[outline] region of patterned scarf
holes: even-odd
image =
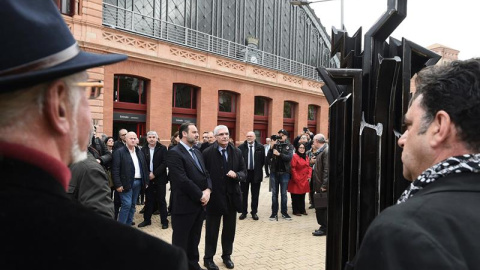
[[[420,175],[417,178],[403,193],[398,200],[397,204],[403,203],[413,196],[419,191],[429,184],[430,184],[437,180],[450,174],[457,173],[463,173],[467,172],[480,173],[480,154],[466,154],[466,155],[451,157],[441,162],[434,165],[426,170]]]

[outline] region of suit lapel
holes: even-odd
[[[194,167],[202,173],[203,173],[201,169],[199,168],[198,167],[193,159],[192,155],[191,155],[185,147],[181,144],[178,144],[182,147],[180,149],[183,155],[186,156],[187,156],[187,158],[191,163],[193,167]],[[197,156],[198,159],[202,167],[205,168],[205,167],[203,163],[203,157],[201,160],[200,158],[197,152],[196,152]],[[195,152],[196,151],[198,151],[197,149],[193,148]],[[178,145],[177,146],[178,148]]]

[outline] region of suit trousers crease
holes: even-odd
[[[217,245],[220,227],[221,220],[223,216],[223,223],[221,240],[222,248],[222,258],[229,258],[233,251],[233,245],[235,236],[236,226],[237,212],[233,206],[229,201],[228,206],[228,213],[223,215],[207,214],[206,219],[205,253],[204,260],[212,260],[216,252]]]
[[[148,186],[145,192],[146,197],[144,217],[144,221],[151,221],[151,217],[155,209],[155,205],[159,206],[161,224],[168,224],[167,214],[166,195],[166,184],[160,184],[156,183]]]
[[[254,171],[252,170],[248,170],[247,173],[247,178],[245,182],[241,182],[240,184],[242,193],[242,213],[247,215],[248,211],[248,196],[250,187],[251,185],[251,214],[257,214],[258,211],[259,197],[261,182],[257,183],[254,183]]]
[[[201,237],[202,228],[203,222],[205,215],[205,211],[203,207],[199,207],[195,213],[183,214],[184,215],[173,214],[171,215],[173,232],[172,237],[172,245],[177,246],[181,248],[186,252],[188,260],[189,269],[199,269],[199,254],[198,247]]]

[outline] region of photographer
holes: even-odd
[[[278,133],[278,135],[271,135],[271,148],[267,155],[267,160],[269,160],[271,165],[270,172],[270,180],[272,192],[272,213],[269,220],[278,220],[278,195],[279,187],[280,185],[281,197],[281,211],[283,219],[291,220],[291,218],[287,212],[287,190],[288,182],[290,179],[290,163],[293,156],[293,146],[288,141],[288,132],[282,128]]]

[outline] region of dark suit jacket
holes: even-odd
[[[262,169],[265,164],[265,150],[263,145],[258,143],[256,140],[254,143],[254,177],[253,182],[255,183],[259,183],[263,181],[263,169]],[[248,164],[249,146],[246,140],[245,142],[238,147],[241,151],[247,168],[248,168]]]
[[[102,217],[79,203],[69,198],[61,184],[51,175],[39,167],[14,159],[3,156],[0,146],[0,205],[9,206],[0,208],[0,237],[1,241],[0,250],[0,264],[2,269],[172,269],[187,270],[187,258],[182,250],[136,229],[119,223],[115,220]],[[131,258],[145,258],[156,258],[152,260],[139,260]],[[124,251],[117,248],[128,246],[128,250]]]
[[[382,269],[386,270],[397,269],[421,270],[425,269],[446,270],[459,270],[478,269],[480,265],[480,216],[479,212],[480,198],[480,174],[470,173],[455,173],[438,179],[425,187],[405,202],[385,209],[369,226],[357,255],[354,269]]]
[[[209,172],[212,182],[214,192],[212,192],[210,200],[207,206],[207,214],[223,215],[228,213],[228,203],[229,203],[236,208],[237,212],[242,212],[242,195],[239,182],[246,182],[246,167],[240,150],[230,144],[227,146],[228,160],[228,168],[224,168],[223,156],[221,154],[218,150],[218,144],[216,141],[212,146],[207,148],[203,153],[205,164]],[[235,179],[225,176],[230,169],[238,175]]]
[[[116,141],[115,142],[113,147],[113,151],[120,149],[126,146],[125,145],[123,142],[124,141],[118,140]]]
[[[168,180],[167,177],[166,164],[167,148],[160,143],[158,141],[154,149],[153,160],[153,173],[156,177],[150,181],[150,183],[167,184]],[[148,144],[141,148],[141,150],[143,153],[146,161],[147,171],[150,171],[150,150]]]
[[[190,154],[183,145],[180,143],[168,151],[166,160],[169,171],[169,178],[171,185],[172,214],[188,214],[197,212],[202,207],[200,200],[202,196],[202,191],[209,188],[214,192],[212,188],[212,183],[204,164],[202,153],[197,148],[193,148],[203,169],[203,171],[196,166],[195,162]]]
[[[131,189],[131,185],[134,181],[135,169],[133,161],[128,148],[124,147],[113,152],[113,161],[111,170],[112,172],[112,178],[115,188],[122,186],[126,190]],[[141,172],[142,180],[142,186],[144,186],[148,183],[149,179],[148,175],[149,175],[146,165],[145,157],[138,147],[135,147],[135,151],[138,159]]]

